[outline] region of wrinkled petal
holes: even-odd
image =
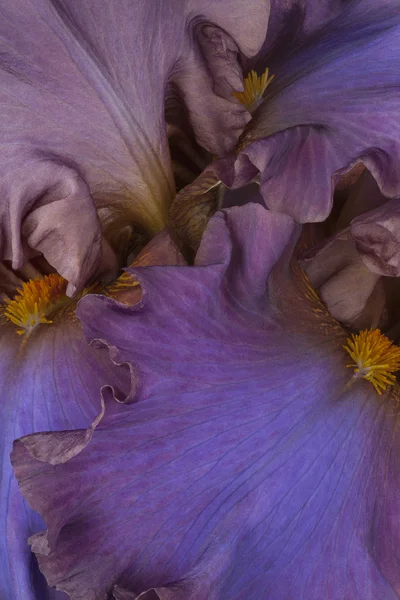
[[[60,430],[68,428],[87,427],[99,411],[99,392],[103,384],[110,384],[129,391],[129,377],[107,359],[105,351],[89,347],[83,337],[79,322],[71,323],[71,319],[59,325],[44,325],[41,331],[23,347],[14,325],[4,323],[4,316],[1,322],[0,352],[1,356],[0,367],[1,412],[2,433],[1,440],[2,480],[0,502],[1,523],[0,528],[0,570],[1,574],[0,597],[24,600],[46,598],[43,583],[32,581],[32,560],[27,542],[29,535],[40,530],[43,526],[42,521],[27,506],[21,496],[9,462],[9,455],[14,437],[45,429]]]
[[[331,209],[334,186],[340,177],[360,161],[368,167],[386,196],[394,197],[400,195],[400,104],[398,63],[400,56],[400,15],[397,2],[391,1],[380,7],[373,0],[355,1],[349,3],[321,28],[306,36],[295,37],[285,46],[275,44],[272,52],[265,58],[266,64],[275,77],[266,90],[263,100],[241,138],[240,151],[260,172],[260,189],[268,207],[288,213],[301,222],[325,220]],[[227,184],[237,186],[243,177],[243,166],[233,155],[229,161],[225,160],[218,168],[219,175]]]
[[[74,314],[75,302],[71,303],[53,316],[53,323],[40,325],[26,338],[17,335],[17,327],[4,316],[4,307],[0,307],[0,392],[1,396],[0,417],[2,425],[1,448],[2,467],[0,505],[1,522],[0,527],[0,597],[18,600],[46,600],[48,591],[31,565],[33,559],[27,542],[28,536],[43,529],[43,522],[24,502],[12,473],[9,455],[14,437],[45,429],[54,430],[72,429],[70,438],[62,441],[65,456],[72,456],[88,443],[99,421],[100,389],[106,385],[119,400],[129,400],[133,393],[128,367],[110,361],[107,351],[99,343],[96,348],[88,345],[84,338],[79,320]],[[166,231],[153,238],[137,258],[135,264],[141,265],[162,264],[184,264],[183,259]],[[142,292],[137,280],[123,276],[118,281],[106,288],[106,293],[126,304],[135,303],[140,299]],[[4,270],[10,284],[17,278]],[[103,394],[110,394],[110,390],[104,389]]]
[[[221,90],[213,91],[211,73],[215,54],[218,81],[222,67],[219,63],[221,47],[232,45],[245,54],[254,54],[261,46],[268,18],[268,3],[257,0],[249,12],[245,3],[229,0],[217,3],[168,0],[150,5],[147,1],[111,0],[100,7],[96,1],[54,0],[17,0],[11,3],[2,0],[0,4],[0,99],[1,107],[0,132],[2,143],[0,167],[0,259],[12,261],[14,268],[20,268],[27,258],[27,245],[44,253],[49,263],[71,283],[70,293],[82,286],[96,271],[101,260],[101,230],[96,210],[112,207],[117,215],[124,212],[125,222],[153,234],[163,228],[174,189],[164,118],[164,99],[168,79],[186,73],[186,82],[180,84],[184,95],[196,94],[213,104],[213,122],[199,128],[204,132],[215,125]],[[191,86],[193,55],[204,54],[199,77]],[[214,32],[209,39],[197,39],[206,24]],[[229,50],[231,68],[238,69],[234,50]],[[199,116],[193,108],[191,117],[195,126]],[[238,110],[230,97],[231,108]],[[238,41],[230,41],[231,32]]]
[[[197,27],[196,36],[198,43],[197,52],[191,52],[185,68],[179,71],[172,80],[181,102],[178,102],[178,111],[182,103],[188,107],[190,121],[193,125],[194,132],[200,144],[210,152],[217,154],[221,154],[233,149],[246,124],[251,118],[246,108],[242,105],[238,106],[231,93],[242,86],[242,72],[237,60],[238,48],[235,42],[224,32],[220,28],[206,24]],[[179,119],[168,113],[166,117],[179,123]],[[207,94],[199,94],[200,89],[206,90]],[[180,122],[181,129],[185,127],[185,123]],[[210,78],[210,67],[212,78]]]
[[[182,53],[185,59],[171,76],[169,92],[176,101],[167,103],[166,119],[173,122],[185,129],[188,125],[192,128],[199,143],[211,153],[220,154],[233,149],[246,123],[251,119],[245,107],[237,104],[232,95],[233,91],[242,87],[242,72],[237,59],[237,54],[242,53],[246,56],[253,56],[260,49],[265,35],[269,12],[269,1],[257,0],[249,7],[247,3],[230,0],[210,4],[204,0],[203,12],[209,18],[193,19],[193,40],[188,39]],[[191,8],[201,15],[199,2],[193,2]],[[185,106],[182,111],[182,100]]]
[[[361,177],[340,213],[335,226],[337,233],[329,238],[324,239],[302,255],[302,264],[312,284],[326,304],[331,314],[344,324],[362,329],[371,325],[382,327],[387,316],[386,306],[388,291],[384,291],[382,276],[396,278],[400,275],[400,239],[398,231],[400,206],[398,199],[389,200],[382,195],[373,177],[367,171]],[[348,225],[344,229],[340,229],[340,225]]]
[[[390,200],[382,195],[375,180],[367,171],[359,179],[357,183],[340,213],[337,223],[336,228],[344,228],[355,241],[357,249],[364,263],[371,271],[380,275],[391,277],[400,277],[400,234],[398,230],[399,226],[400,203],[399,199]]]
[[[319,249],[314,249],[308,253],[302,264],[313,286],[327,306],[331,315],[345,325],[362,329],[370,326],[372,321],[377,327],[383,310],[385,298],[379,276],[370,270],[363,262],[362,258],[357,250],[355,242],[348,234],[339,235]]]
[[[294,279],[287,261],[297,232],[289,217],[272,213],[255,204],[219,213],[211,220],[196,259],[196,267],[139,268],[134,271],[145,291],[140,304],[126,308],[111,300],[92,296],[82,300],[78,310],[89,339],[103,338],[113,356],[134,366],[137,377],[136,404],[126,405],[108,401],[105,415],[86,448],[66,463],[52,465],[34,459],[33,455],[47,457],[49,433],[24,438],[15,443],[12,460],[23,493],[44,518],[49,529],[31,540],[49,583],[69,592],[72,600],[84,597],[105,600],[115,589],[116,597],[129,598],[154,588],[161,600],[245,600],[297,598],[343,600],[395,600],[400,592],[398,531],[399,421],[397,409],[388,395],[378,398],[369,383],[360,380],[349,389],[349,373],[342,348],[344,332],[328,315],[299,272]]]
[[[396,199],[385,203],[380,207],[361,216],[353,220],[350,225],[350,231],[352,236],[356,242],[357,249],[361,256],[364,262],[372,272],[382,275],[396,277],[400,277],[400,201]]]

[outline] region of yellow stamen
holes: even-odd
[[[388,387],[396,383],[396,378],[394,373],[400,370],[400,348],[391,342],[386,336],[381,333],[379,329],[362,330],[357,334],[353,334],[346,340],[346,344],[343,347],[348,353],[354,362],[345,366],[354,368],[355,378],[360,377],[370,381],[379,395]]]
[[[260,76],[252,69],[244,80],[244,92],[233,92],[233,96],[246,106],[249,111],[253,110],[255,108],[269,84],[273,79],[275,75],[268,77],[270,69],[266,68],[265,72]]]
[[[67,286],[67,281],[57,274],[51,274],[42,278],[32,279],[25,283],[12,300],[7,299],[4,314],[10,321],[21,328],[17,332],[19,335],[28,334],[40,323],[49,324],[53,322],[45,317],[51,313],[64,301],[68,300],[65,294]]]

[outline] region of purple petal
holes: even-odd
[[[246,3],[232,0],[211,4],[206,0],[199,3],[167,1],[150,5],[147,1],[111,0],[100,8],[96,1],[57,0],[53,2],[17,0],[11,4],[3,0],[0,7],[0,100],[2,107],[0,122],[2,145],[0,168],[1,187],[0,220],[1,228],[0,259],[11,260],[14,268],[20,268],[27,258],[27,246],[43,253],[50,264],[71,283],[71,293],[97,271],[101,257],[101,232],[95,209],[124,214],[126,222],[153,234],[165,226],[169,202],[175,193],[164,119],[165,90],[169,78],[181,78],[181,93],[186,97],[195,94],[213,106],[213,119],[201,126],[196,107],[189,106],[193,123],[206,136],[217,138],[215,126],[219,108],[227,109],[220,96],[221,90],[213,91],[212,71],[218,81],[225,63],[221,54],[225,45],[232,44],[245,54],[255,54],[261,46],[265,33],[268,15],[267,3],[257,0],[249,12]],[[235,52],[227,49],[232,70],[238,70]],[[199,74],[191,72],[195,66],[194,55],[203,57]],[[239,110],[229,96],[230,112]],[[207,27],[212,29],[208,40]],[[215,58],[215,67],[208,64]]]
[[[400,56],[400,16],[397,2],[390,2],[381,7],[371,0],[351,2],[333,19],[317,31],[307,36],[302,32],[283,48],[277,42],[272,53],[264,59],[275,77],[265,93],[264,98],[241,139],[240,150],[260,172],[260,189],[268,207],[290,214],[300,222],[325,220],[332,206],[332,194],[336,181],[357,162],[362,161],[371,171],[384,194],[391,197],[400,195],[400,97],[399,90],[400,76],[397,66]],[[235,178],[243,179],[243,166],[232,158],[230,162],[224,161],[219,170],[221,178],[236,185]]]
[[[192,127],[198,142],[211,153],[220,154],[232,150],[250,116],[245,107],[238,104],[234,99],[232,93],[242,87],[242,72],[237,59],[238,52],[251,57],[260,49],[264,39],[269,15],[269,3],[262,0],[254,0],[250,6],[244,1],[228,0],[212,3],[203,0],[202,4],[196,3],[197,18],[192,19],[190,36],[186,37],[186,46],[181,52],[185,59],[171,76],[169,93],[172,97],[167,104],[167,119],[183,128]]]
[[[2,453],[2,486],[0,498],[0,513],[3,519],[0,525],[0,597],[22,600],[45,600],[48,591],[44,589],[42,581],[32,582],[32,556],[27,542],[29,535],[43,529],[43,522],[24,502],[12,473],[9,457],[13,439],[40,430],[72,430],[64,433],[61,442],[63,450],[62,460],[72,456],[86,446],[101,418],[101,414],[97,416],[100,406],[100,395],[102,387],[107,384],[112,390],[103,389],[103,395],[108,396],[111,390],[120,399],[131,399],[131,383],[128,367],[120,366],[109,360],[107,351],[99,345],[92,347],[85,341],[80,324],[74,313],[75,302],[71,302],[69,306],[52,317],[54,322],[37,327],[28,338],[17,336],[17,327],[4,317],[4,307],[0,306],[0,391],[2,399],[0,411],[3,433],[1,449]],[[138,256],[134,264],[141,265],[164,264],[185,264],[167,232],[156,235]],[[128,281],[123,277],[106,289],[107,294],[117,298],[119,302],[135,303],[140,299],[142,292],[138,282]],[[50,439],[46,457],[55,465],[59,461],[57,450]],[[4,267],[1,272],[11,287],[19,279]]]
[[[14,438],[44,429],[59,430],[71,428],[87,427],[99,411],[101,386],[108,384],[115,386],[116,393],[128,395],[130,387],[129,377],[124,370],[110,362],[105,350],[92,348],[84,340],[79,322],[71,313],[63,323],[40,326],[27,340],[17,335],[17,328],[1,314],[0,319],[1,334],[0,339],[0,392],[1,396],[0,415],[2,426],[1,449],[2,466],[0,502],[1,523],[0,528],[0,597],[21,600],[44,600],[48,595],[37,576],[33,577],[33,561],[27,541],[29,535],[43,528],[42,520],[24,502],[12,473],[9,456]]]
[[[267,35],[262,47],[256,57],[243,60],[245,71],[254,68],[261,73],[265,68],[265,62],[277,48],[284,52],[288,52],[289,47],[294,50],[312,34],[328,24],[346,10],[346,4],[341,0],[284,0],[271,0]]]
[[[50,433],[16,441],[12,460],[22,491],[34,508],[43,515],[49,529],[31,540],[49,583],[69,592],[72,600],[84,597],[103,600],[115,589],[117,597],[128,598],[154,588],[161,600],[265,599],[396,600],[399,590],[398,412],[387,396],[377,397],[371,385],[362,380],[348,388],[349,374],[341,345],[346,335],[318,304],[308,304],[309,288],[291,275],[287,261],[296,232],[289,217],[269,212],[254,204],[220,213],[211,220],[194,267],[140,268],[134,271],[146,290],[140,305],[128,308],[102,297],[88,297],[80,303],[79,312],[88,337],[105,339],[113,357],[135,366],[137,377],[136,404],[126,405],[108,402],[106,413],[86,448],[66,463],[51,466],[32,457],[47,450]]]
[[[399,199],[386,202],[382,206],[355,219],[351,222],[350,229],[351,234],[356,241],[357,249],[361,256],[364,262],[371,271],[380,275],[395,277],[400,277],[400,210]]]
[[[360,329],[371,327],[371,323],[381,327],[387,318],[385,291],[382,276],[397,278],[400,274],[400,239],[398,230],[399,220],[399,200],[389,200],[382,195],[374,179],[369,173],[365,172],[360,178],[340,213],[335,226],[337,233],[319,243],[303,254],[303,265],[312,284],[324,301],[332,315],[342,323]]]
[[[338,227],[344,227],[349,226],[347,230],[356,243],[357,250],[366,266],[373,272],[383,276],[400,277],[400,235],[399,230],[400,216],[399,199],[390,200],[382,195],[374,179],[369,173],[365,172],[360,178],[348,200],[342,210],[338,220]]]
[[[344,234],[339,234],[321,247],[313,249],[306,254],[306,258],[302,263],[313,287],[318,293],[328,308],[331,315],[346,326],[360,329],[369,328],[373,322],[377,327],[384,307],[385,298],[379,276],[368,268],[357,250],[355,241],[347,230]]]

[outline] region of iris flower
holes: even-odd
[[[399,473],[398,386],[385,383],[400,364],[400,352],[379,330],[369,330],[358,344],[322,303],[297,261],[299,227],[289,218],[252,203],[217,214],[209,223],[193,267],[143,267],[132,270],[144,290],[142,300],[132,308],[98,295],[83,297],[77,309],[88,340],[103,339],[114,361],[135,366],[138,387],[133,405],[110,401],[88,445],[70,459],[77,431],[29,435],[16,443],[12,458],[21,489],[31,506],[43,516],[49,528],[30,540],[48,581],[74,598],[133,598],[154,588],[161,599],[256,598],[360,599],[399,598],[399,503],[397,490]]]
[[[399,113],[398,75],[396,66],[400,58],[399,30],[400,26],[399,4],[397,0],[381,3],[374,0],[351,0],[346,2],[278,1],[271,2],[271,15],[266,39],[259,54],[253,59],[243,59],[246,93],[235,94],[253,115],[241,137],[235,152],[218,159],[193,185],[204,194],[221,182],[230,188],[237,188],[255,179],[260,185],[261,194],[268,208],[290,214],[299,222],[322,221],[328,217],[332,207],[333,191],[340,178],[360,162],[368,167],[385,195],[391,197],[400,196]]]
[[[9,456],[14,438],[36,431],[87,427],[99,411],[101,386],[111,386],[117,398],[129,398],[131,385],[129,371],[110,362],[106,351],[88,346],[73,310],[82,294],[100,289],[124,267],[129,255],[166,226],[169,204],[175,192],[167,135],[165,111],[178,129],[184,106],[187,123],[212,153],[231,150],[250,115],[231,95],[243,78],[235,56],[238,50],[250,56],[260,49],[265,33],[268,14],[266,3],[255,1],[249,14],[245,4],[226,0],[223,4],[204,2],[91,1],[19,0],[12,2],[0,1],[0,126],[1,144],[0,168],[1,186],[0,213],[0,359],[2,479],[0,501],[0,598],[16,600],[45,599],[49,591],[36,571],[26,538],[43,528],[43,522],[24,502],[12,474]],[[102,292],[112,295],[137,292],[126,278]],[[157,242],[159,264],[168,263],[169,244],[165,236]],[[157,252],[147,249],[153,260]]]
[[[2,515],[3,521],[2,584],[5,598],[45,598],[52,593],[30,562],[27,536],[49,586],[78,599],[244,600],[302,598],[399,599],[398,413],[400,356],[397,305],[400,258],[397,201],[399,194],[399,4],[390,0],[382,7],[371,0],[343,2],[273,2],[266,36],[267,3],[261,2],[178,3],[110,2],[100,12],[95,2],[37,1],[0,6],[4,17],[3,87],[5,115],[0,124],[6,142],[2,170],[5,191],[0,206],[3,282],[1,382],[4,390]],[[167,233],[156,236],[122,277],[109,284],[131,252],[164,228],[174,193],[173,169],[168,150],[167,130],[215,159],[192,184],[178,192],[169,214],[174,237],[188,260],[201,241],[193,263],[188,266]],[[261,196],[241,190],[248,204],[211,214],[219,203],[234,203],[227,188],[239,188],[251,182],[258,184]],[[335,185],[359,163],[368,168],[348,192],[334,196]],[[11,457],[20,492],[7,461],[12,439],[18,437]]]

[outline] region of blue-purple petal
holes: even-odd
[[[45,600],[49,591],[41,579],[27,542],[28,536],[43,529],[43,520],[28,507],[21,495],[12,472],[9,456],[14,438],[44,429],[59,430],[73,428],[88,427],[100,410],[100,389],[107,384],[113,386],[117,395],[124,396],[129,395],[130,381],[128,373],[121,367],[117,367],[109,360],[106,351],[90,347],[85,341],[79,322],[71,312],[63,323],[40,326],[27,340],[17,335],[17,327],[0,315],[1,336],[0,341],[0,418],[2,425],[1,448],[0,541],[0,598],[20,600]]]
[[[389,394],[378,397],[369,383],[361,380],[349,387],[350,376],[342,347],[346,335],[312,295],[301,273],[293,274],[288,262],[297,232],[289,217],[272,213],[256,204],[219,213],[211,221],[193,267],[145,267],[134,270],[145,291],[140,303],[131,308],[108,299],[94,296],[83,299],[78,309],[88,337],[105,339],[114,360],[128,362],[135,369],[136,403],[127,405],[108,400],[105,415],[87,447],[67,462],[52,465],[43,461],[59,446],[62,452],[63,435],[39,434],[17,441],[12,459],[22,492],[45,519],[48,529],[31,541],[49,583],[69,592],[72,600],[82,597],[105,598],[115,589],[123,599],[154,588],[162,600],[266,599],[396,600],[400,589],[398,562],[398,411]]]
[[[63,435],[63,459],[73,456],[89,442],[95,428],[101,418],[98,414],[101,406],[100,397],[112,394],[122,402],[132,399],[131,380],[128,365],[118,365],[111,361],[103,344],[92,347],[87,344],[79,321],[74,313],[76,301],[72,301],[51,315],[53,323],[39,325],[27,336],[20,337],[17,333],[18,327],[9,321],[4,314],[4,306],[0,305],[0,392],[2,400],[0,410],[2,426],[1,449],[1,473],[2,485],[0,499],[0,597],[22,600],[46,600],[48,594],[57,599],[55,592],[50,592],[39,572],[27,542],[28,536],[43,529],[43,520],[28,507],[20,493],[11,469],[9,454],[15,437],[42,430],[71,430],[69,435]],[[152,239],[135,260],[135,265],[168,264],[186,264],[166,230]],[[142,292],[137,280],[123,276],[102,291],[125,305],[134,304],[141,298]],[[22,284],[16,275],[3,267],[1,271],[2,283],[0,290],[9,293],[13,286]],[[38,275],[32,265],[24,270],[33,277]],[[53,455],[51,461],[56,464],[57,456]]]

